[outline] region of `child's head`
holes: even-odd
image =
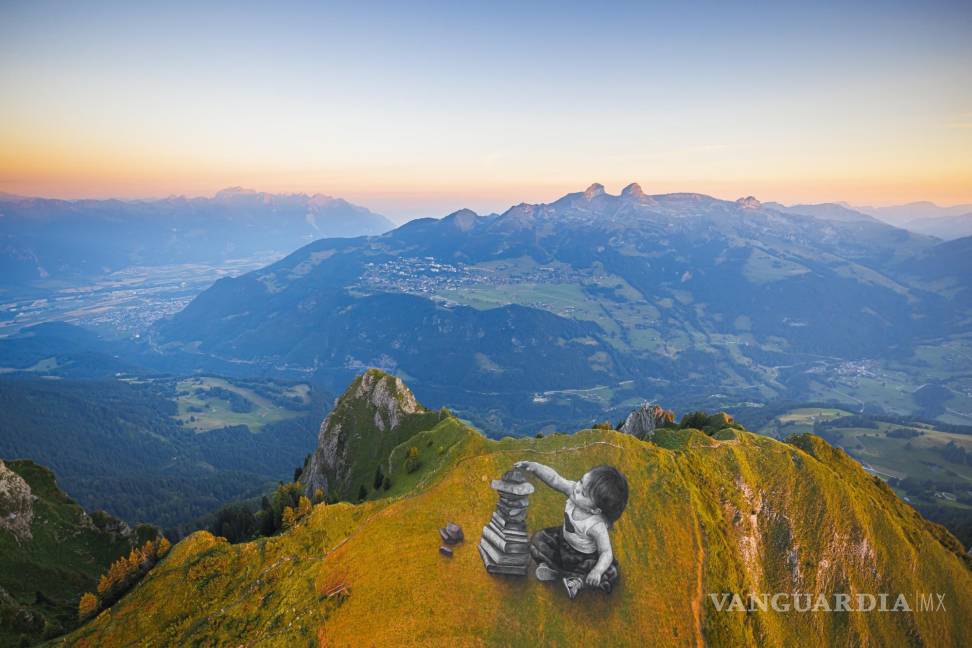
[[[585,476],[587,480],[587,494],[610,525],[620,517],[626,506],[628,498],[628,484],[624,475],[612,466],[600,465],[590,469]]]

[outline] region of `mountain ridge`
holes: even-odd
[[[158,323],[151,338],[161,349],[180,349],[230,360],[299,366],[339,390],[365,365],[405,373],[422,400],[436,405],[449,402],[485,429],[509,429],[511,409],[531,416],[530,432],[563,415],[543,394],[550,392],[577,393],[626,385],[671,403],[690,382],[698,391],[683,396],[687,404],[715,394],[731,394],[725,402],[763,402],[779,398],[816,401],[825,387],[812,385],[811,363],[837,363],[884,356],[924,339],[953,335],[965,315],[963,303],[907,270],[908,263],[935,248],[939,241],[867,219],[846,222],[780,212],[754,200],[725,201],[698,194],[647,195],[634,189],[612,196],[596,185],[546,204],[517,204],[501,214],[482,216],[463,209],[442,219],[418,219],[374,238],[321,239],[260,270],[236,278],[220,280],[172,318]],[[583,403],[574,420],[606,410],[601,403]],[[611,415],[623,415],[628,404],[618,396]],[[500,402],[487,394],[520,392]],[[438,354],[441,362],[434,367],[427,359]]]
[[[200,531],[177,544],[139,586],[108,611],[54,645],[106,646],[204,641],[269,646],[299,642],[415,645],[488,643],[643,645],[649,638],[657,645],[757,645],[878,643],[888,645],[915,640],[936,645],[961,645],[971,639],[965,619],[972,613],[972,573],[959,543],[944,529],[926,521],[844,453],[812,435],[797,436],[786,443],[730,427],[704,433],[695,429],[660,428],[649,443],[616,431],[590,430],[532,438],[490,440],[449,417],[405,443],[431,446],[446,429],[459,424],[462,434],[438,455],[439,463],[421,467],[411,488],[357,504],[318,504],[305,519],[281,536],[235,545]],[[520,459],[539,460],[574,480],[594,464],[611,463],[629,477],[630,505],[610,533],[621,573],[620,586],[609,596],[585,592],[574,602],[554,585],[488,575],[473,545],[478,527],[488,520],[497,500],[488,483]],[[927,612],[822,614],[772,610],[750,614],[719,612],[707,594],[777,592],[835,593],[846,592],[940,592],[948,602],[948,614]],[[531,532],[562,519],[564,496],[540,485],[531,499],[527,523]],[[466,528],[466,542],[454,547],[452,559],[438,555],[439,529],[448,520]]]
[[[171,197],[153,200],[65,200],[38,198],[0,198],[0,287],[11,289],[42,288],[58,281],[71,281],[103,275],[133,265],[147,266],[220,261],[289,250],[322,236],[341,237],[378,234],[395,226],[387,218],[339,198],[315,194],[271,194],[227,188],[210,198]]]

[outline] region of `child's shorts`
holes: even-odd
[[[551,568],[561,572],[571,573],[584,577],[595,565],[599,557],[598,553],[584,553],[577,550],[564,539],[562,526],[544,528],[532,535],[530,546],[530,552],[533,558],[538,564],[545,563]],[[602,576],[598,588],[610,594],[619,579],[618,562],[615,558]]]

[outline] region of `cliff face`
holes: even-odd
[[[640,407],[632,411],[626,418],[619,430],[643,440],[651,440],[657,427],[674,423],[674,413],[669,410],[665,410],[659,405],[645,401]]]
[[[373,490],[377,470],[381,465],[384,476],[392,472],[387,465],[388,456],[395,447],[419,431],[431,428],[440,418],[439,412],[431,412],[418,403],[414,395],[401,379],[376,369],[370,369],[354,380],[336,403],[333,410],[324,420],[319,431],[317,446],[301,478],[309,497],[319,488],[332,500],[356,498],[362,485],[367,490]]]
[[[25,480],[16,473],[8,468],[2,460],[0,460],[0,528],[9,531],[19,542],[32,539],[31,524],[33,517],[33,497],[30,487]]]

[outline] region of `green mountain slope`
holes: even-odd
[[[925,421],[902,419],[883,420],[877,417],[858,414],[836,408],[800,407],[783,410],[758,430],[762,433],[781,439],[795,433],[812,432],[836,447],[840,447],[862,464],[865,470],[886,480],[896,493],[920,511],[926,518],[944,524],[967,546],[972,546],[972,435],[969,428],[958,426],[933,425]]]
[[[103,513],[88,514],[76,503],[59,489],[51,471],[31,461],[19,460],[0,463],[0,646],[13,645],[56,636],[76,625],[78,602],[83,592],[94,590],[100,574],[106,571],[110,563],[156,533],[153,527],[140,527],[134,531],[123,523]]]
[[[319,504],[303,523],[281,536],[235,545],[201,531],[184,540],[122,601],[56,645],[96,646],[203,645],[289,646],[302,645],[910,645],[960,646],[972,643],[972,574],[958,542],[942,528],[926,521],[844,453],[807,434],[788,443],[728,428],[711,437],[695,430],[659,432],[654,444],[614,431],[590,430],[541,438],[489,440],[451,418],[407,443],[417,446],[442,439],[443,452],[412,473],[415,482],[408,491],[359,504]],[[609,596],[585,592],[572,602],[558,585],[486,574],[475,545],[497,502],[489,483],[521,458],[542,461],[574,480],[595,464],[612,463],[627,475],[631,490],[628,508],[611,533],[621,572],[620,586]],[[718,612],[709,593],[806,592],[810,593],[943,594],[947,612]],[[532,532],[562,521],[564,497],[538,483],[526,521]],[[438,529],[449,520],[462,525],[467,537],[450,560],[438,554]]]

